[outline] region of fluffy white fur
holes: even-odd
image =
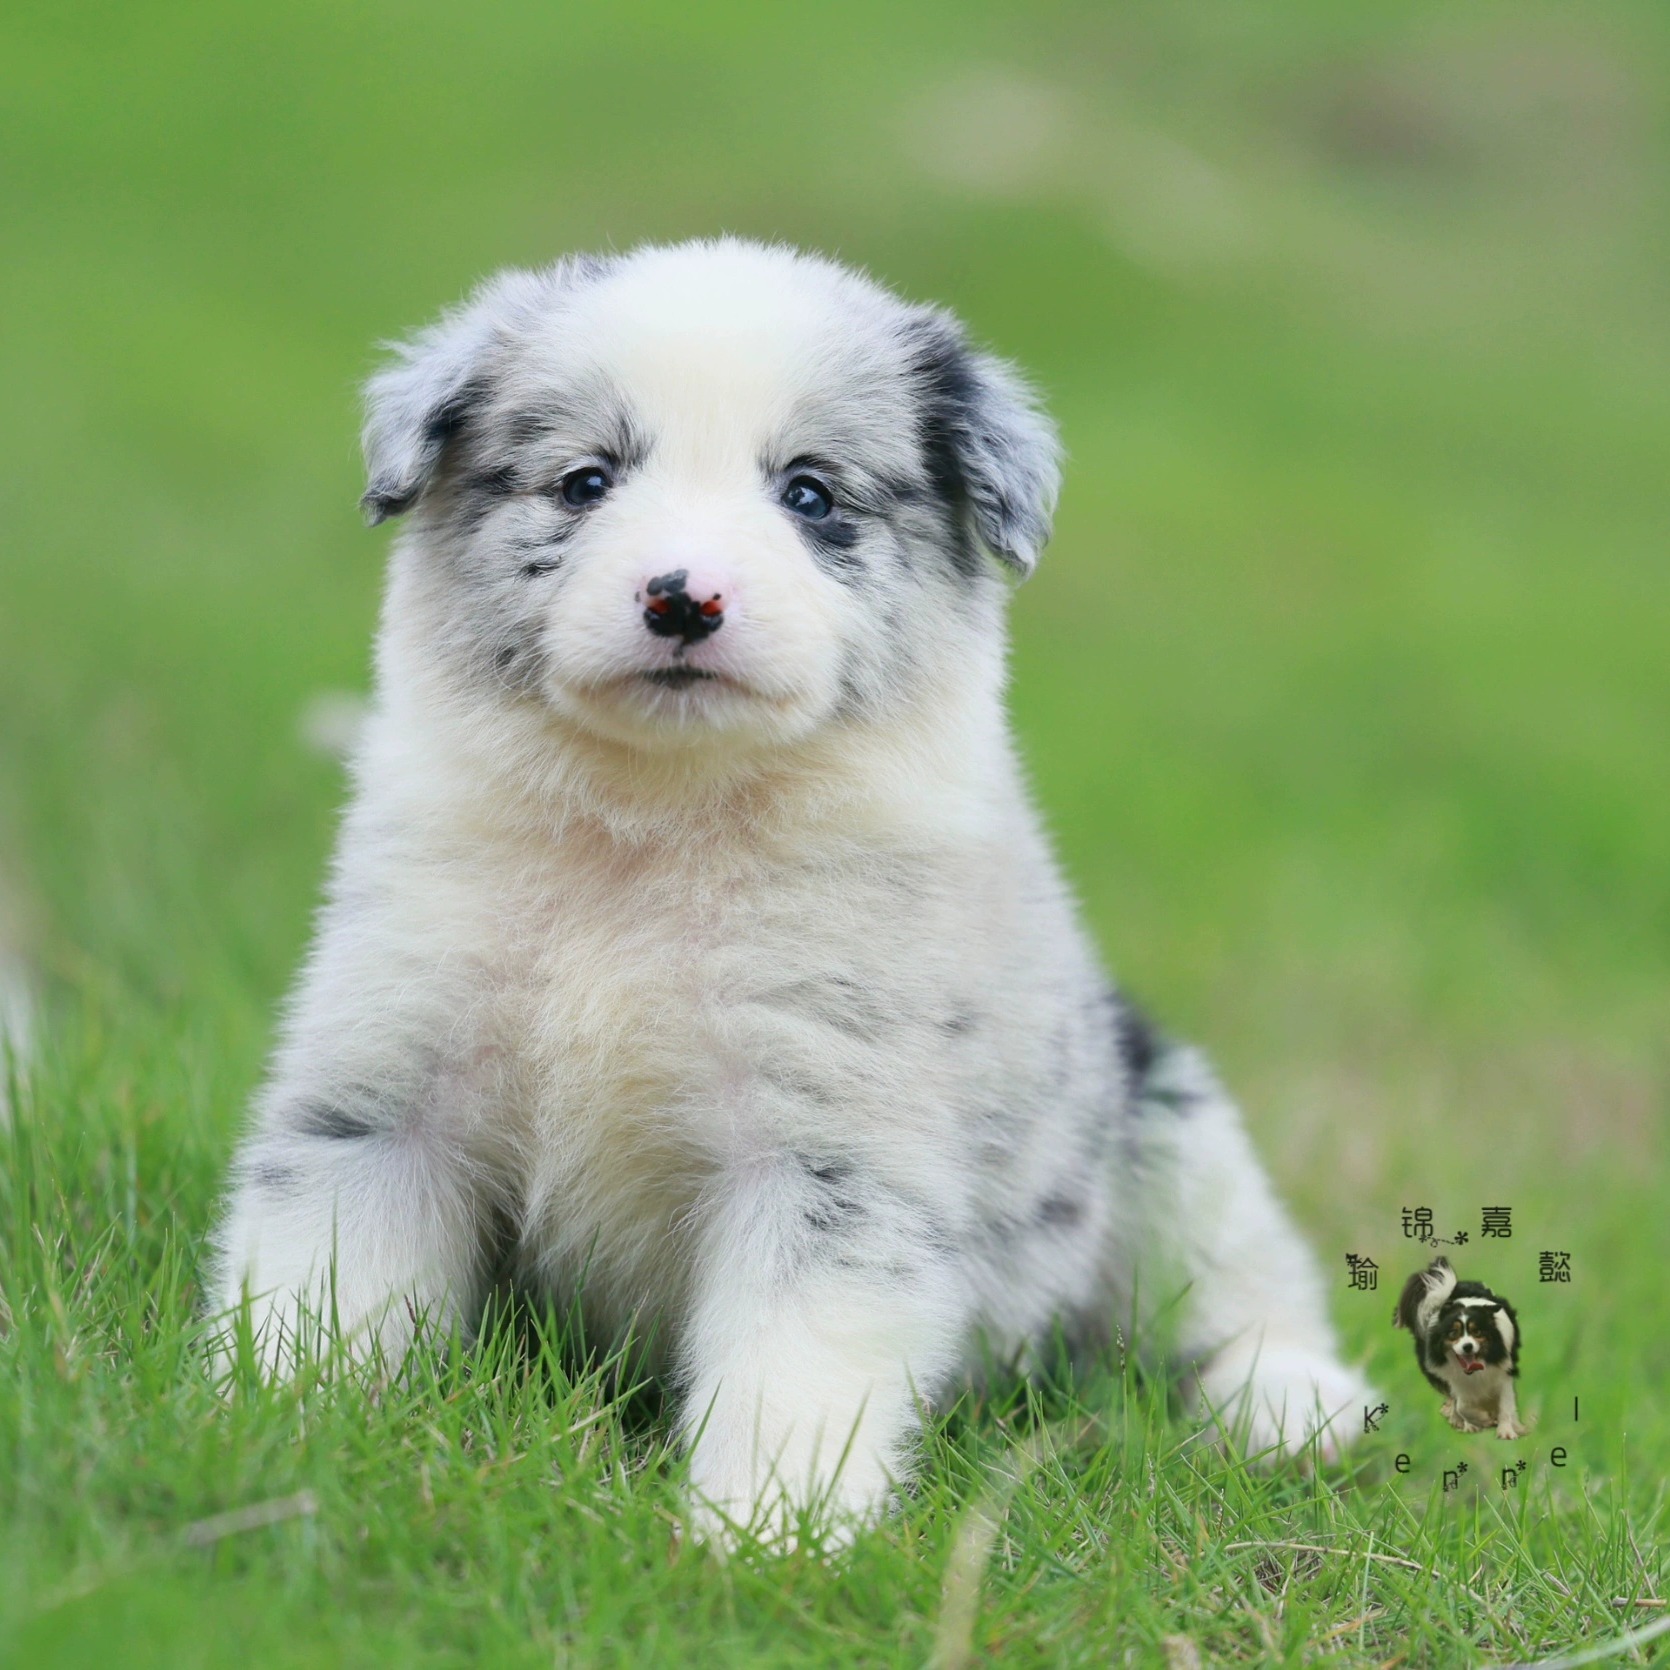
[[[636,1329],[679,1391],[699,1523],[773,1523],[788,1506],[816,1502],[849,1524],[877,1514],[909,1467],[922,1404],[952,1391],[983,1349],[1021,1357],[1059,1322],[1089,1342],[1165,1313],[1177,1363],[1224,1418],[1245,1415],[1254,1447],[1341,1443],[1367,1388],[1338,1360],[1315,1266],[1268,1188],[1233,1107],[1195,1052],[1165,1042],[1108,986],[1028,803],[1003,715],[1005,566],[1024,574],[1046,541],[1057,475],[1054,432],[1010,369],[969,347],[956,323],[819,258],[723,240],[503,275],[406,348],[369,388],[367,505],[373,517],[413,512],[392,557],[375,688],[329,894],[218,1228],[214,1294],[228,1312],[247,1295],[265,1361],[281,1369],[306,1315],[330,1303],[347,1339],[403,1350],[419,1315],[468,1325],[502,1273],[580,1306],[596,1337]],[[678,569],[724,602],[722,629],[689,645],[646,630],[646,581]],[[832,495],[832,517],[810,522],[784,504],[785,484],[810,473]],[[562,485],[589,466],[608,478],[596,503],[569,505]]]

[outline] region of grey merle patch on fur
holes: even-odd
[[[866,1208],[854,1187],[855,1168],[849,1161],[803,1161],[804,1170],[814,1185],[813,1195],[803,1214],[809,1227],[821,1233],[829,1233],[852,1225],[865,1214]]]
[[[295,1166],[281,1161],[257,1160],[251,1162],[244,1173],[256,1187],[269,1194],[282,1194],[293,1190],[301,1181],[301,1171]]]
[[[1134,1086],[1141,1086],[1149,1075],[1162,1051],[1162,1040],[1157,1030],[1144,1014],[1128,1000],[1116,995],[1111,1000],[1115,1007],[1115,1025],[1119,1056],[1129,1083]]]
[[[1079,1224],[1085,1216],[1086,1203],[1081,1199],[1062,1192],[1048,1196],[1039,1203],[1033,1216],[1037,1224],[1046,1228],[1070,1228]]]
[[[299,1107],[292,1119],[292,1127],[298,1134],[334,1141],[357,1141],[380,1134],[387,1126],[348,1108],[329,1102],[312,1102]]]

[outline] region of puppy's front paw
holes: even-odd
[[[1502,1440],[1513,1440],[1526,1436],[1530,1430],[1529,1426],[1509,1417],[1499,1421],[1495,1429],[1497,1437]]]
[[[793,1551],[808,1531],[825,1551],[847,1546],[861,1529],[882,1517],[893,1500],[894,1480],[880,1455],[855,1443],[846,1448],[788,1442],[771,1458],[752,1443],[727,1442],[722,1434],[704,1433],[692,1455],[688,1523],[692,1535],[728,1552],[747,1539],[781,1552]]]
[[[1321,1460],[1335,1462],[1349,1442],[1360,1433],[1362,1416],[1372,1413],[1379,1399],[1361,1375],[1329,1355],[1309,1348],[1268,1346],[1256,1352],[1231,1349],[1200,1370],[1197,1382],[1203,1403],[1216,1414],[1220,1427],[1241,1437],[1249,1456],[1274,1458],[1301,1455],[1314,1437]]]

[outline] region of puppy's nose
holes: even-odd
[[[680,638],[687,645],[701,641],[723,625],[725,601],[722,591],[708,579],[700,577],[692,586],[688,569],[679,569],[649,579],[638,594],[643,604],[643,621],[649,630],[659,636]]]

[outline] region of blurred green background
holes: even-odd
[[[45,1050],[74,1037],[65,1120],[120,1105],[149,1133],[132,1212],[198,1235],[316,897],[342,786],[336,764],[306,744],[304,715],[322,692],[364,689],[386,537],[358,522],[357,388],[381,341],[418,326],[497,265],[725,230],[823,248],[964,314],[976,335],[1031,371],[1060,420],[1072,458],[1055,544],[1015,603],[1014,712],[1035,783],[1114,969],[1171,1025],[1211,1045],[1337,1278],[1346,1248],[1398,1259],[1397,1207],[1422,1198],[1459,1223],[1500,1190],[1537,1244],[1575,1248],[1579,1271],[1661,1268],[1670,1023],[1670,7],[1616,0],[1574,6],[1141,0],[1128,4],[569,7],[528,3],[30,4],[0,17],[0,868],[9,933],[34,970]],[[1385,1303],[1345,1294],[1338,1306],[1354,1345],[1383,1344]]]
[[[938,6],[155,5],[8,8],[0,41],[5,199],[0,264],[0,860],[26,945],[51,982],[106,982],[192,1036],[209,1036],[216,1120],[229,1120],[256,1071],[268,1014],[300,950],[340,790],[335,769],[302,746],[299,715],[319,690],[364,688],[385,537],[357,522],[356,390],[381,341],[420,324],[496,265],[724,229],[832,250],[920,297],[943,299],[1034,374],[1061,420],[1072,458],[1056,544],[1015,607],[1017,721],[1038,787],[1116,970],[1171,1022],[1213,1044],[1293,1171],[1329,1143],[1356,1191],[1382,1187],[1389,1141],[1412,1120],[1532,1121],[1541,1162],[1599,1145],[1656,1163],[1667,1067],[1670,925],[1670,267],[1670,16],[1661,4]]]

